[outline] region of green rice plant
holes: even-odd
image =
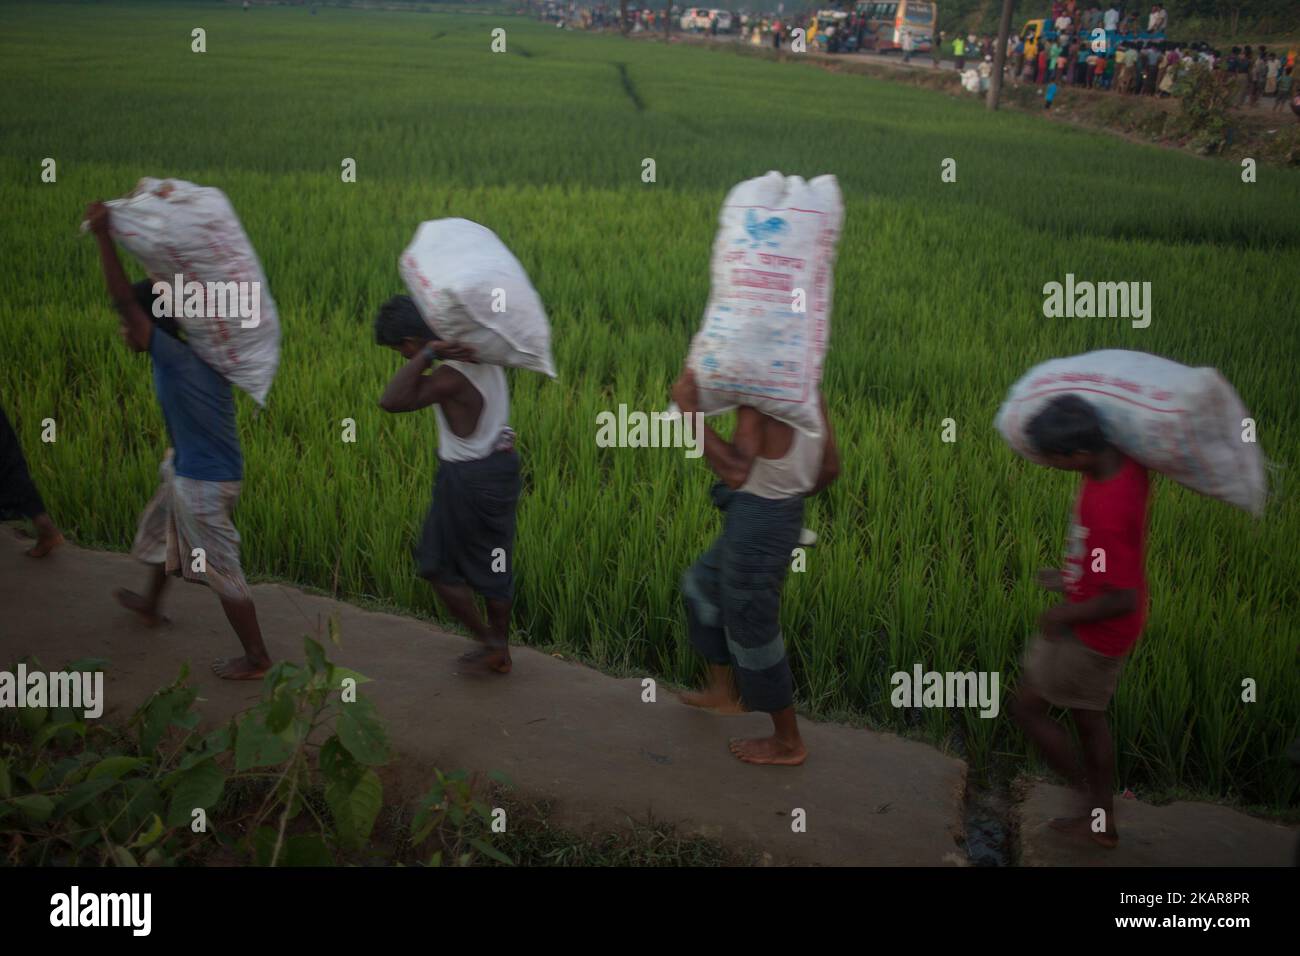
[[[437,447],[431,414],[385,415],[375,401],[400,360],[372,343],[371,316],[401,286],[395,260],[421,220],[456,214],[490,225],[527,267],[551,315],[559,380],[511,372],[512,412],[525,467],[517,546],[519,639],[611,670],[690,684],[702,671],[687,639],[678,580],[720,529],[706,464],[675,451],[597,448],[597,412],[662,408],[708,297],[708,263],[721,199],[735,182],[768,171],[838,175],[847,202],[824,387],[843,453],[842,479],[808,506],[806,522],[821,538],[786,586],[782,620],[802,708],[902,730],[910,724],[888,699],[895,670],[998,670],[1005,704],[997,720],[934,709],[916,729],[941,745],[957,733],[975,770],[1033,761],[1005,710],[1024,644],[1048,598],[1032,583],[1035,569],[1059,562],[1076,478],[1019,461],[994,434],[991,421],[1010,384],[1035,362],[1101,347],[1135,348],[1223,370],[1250,406],[1274,472],[1275,499],[1261,522],[1156,479],[1150,531],[1151,620],[1121,679],[1113,708],[1121,780],[1288,806],[1298,789],[1281,753],[1300,733],[1300,680],[1296,668],[1300,520],[1286,467],[1297,460],[1295,260],[1300,172],[1267,168],[1248,186],[1235,167],[1090,134],[911,87],[697,49],[562,32],[510,16],[508,53],[490,53],[491,17],[340,9],[262,8],[17,3],[0,5],[0,196],[6,265],[0,271],[1,395],[53,514],[82,544],[127,549],[166,444],[146,359],[120,347],[91,246],[75,230],[86,202],[127,192],[141,175],[181,176],[226,190],[261,256],[283,321],[282,365],[265,411],[238,400],[247,476],[237,517],[247,570],[440,617],[430,589],[413,575],[409,549],[428,505]],[[1121,320],[1043,318],[1042,285],[1071,273],[1086,279],[1151,281],[1153,324],[1137,331]],[[208,53],[189,52],[193,26],[208,30]],[[958,182],[939,182],[942,159],[957,159]],[[57,420],[58,442],[39,441],[44,418]],[[357,160],[357,183],[340,181],[342,159]],[[57,183],[40,181],[43,158],[57,160]],[[341,442],[342,419],[356,421],[357,442]],[[1255,704],[1240,700],[1245,678],[1259,685]],[[957,442],[940,440],[943,419],[956,421]],[[656,182],[641,182],[643,159],[655,159]]]

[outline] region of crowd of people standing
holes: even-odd
[[[1294,77],[1296,50],[1278,51],[1259,46],[1232,47],[1226,54],[1204,42],[1177,42],[1165,39],[1169,26],[1169,12],[1158,2],[1145,13],[1112,0],[1104,10],[1097,2],[1084,9],[1077,0],[1054,0],[1040,32],[1008,37],[1003,77],[1013,84],[1029,83],[1056,89],[1067,86],[1115,92],[1121,95],[1164,97],[1180,95],[1181,85],[1199,71],[1222,71],[1233,85],[1232,105],[1239,107],[1271,102],[1274,111],[1291,102],[1300,116]],[[803,29],[808,49],[818,49],[817,33],[827,33],[826,51],[841,52],[868,48],[868,19],[857,11],[823,24],[807,13],[737,13],[728,27],[720,28],[716,19],[700,30],[735,32],[746,42],[782,50],[796,29]],[[950,38],[941,31],[929,49],[935,69],[948,51],[969,90],[987,90],[994,67],[996,38],[968,33]],[[577,17],[575,25],[589,30],[618,26],[619,9],[607,3],[581,9],[573,2],[569,12]],[[635,7],[630,11],[632,32],[662,28],[663,11]],[[902,41],[903,61],[908,63],[922,44],[906,29]]]
[[[1018,38],[1012,43],[1009,74],[1012,81],[1107,90],[1122,95],[1170,96],[1178,92],[1180,83],[1197,71],[1221,71],[1231,76],[1236,87],[1234,106],[1256,105],[1262,97],[1272,97],[1274,109],[1281,107],[1291,95],[1296,54],[1293,50],[1281,55],[1264,47],[1235,47],[1226,55],[1204,43],[1182,44],[1160,40],[1122,41],[1112,50],[1092,44],[1085,39],[1068,33],[1034,44]]]
[[[1147,18],[1145,34],[1138,33],[1140,22],[1136,13],[1113,4],[1103,11],[1096,5],[1080,13],[1076,1],[1054,3],[1049,21],[1053,29],[1037,36],[1008,38],[1004,70],[1010,82],[1062,87],[1069,86],[1110,91],[1123,95],[1172,96],[1180,92],[1180,83],[1199,71],[1220,71],[1230,77],[1234,87],[1232,102],[1236,106],[1254,105],[1271,98],[1273,109],[1279,109],[1293,97],[1296,49],[1280,52],[1261,46],[1233,47],[1226,55],[1205,43],[1180,43],[1161,38],[1168,27],[1168,15],[1160,3],[1153,6]],[[956,70],[967,73],[967,59],[975,61],[981,88],[986,88],[995,52],[995,38],[971,35],[954,37],[949,44]]]

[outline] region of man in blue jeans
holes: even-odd
[[[682,695],[685,703],[719,713],[739,713],[748,710],[768,712],[774,725],[771,737],[731,740],[729,749],[736,758],[751,764],[795,766],[804,763],[808,754],[799,733],[793,702],[793,682],[780,625],[780,596],[795,546],[799,543],[806,497],[820,492],[835,480],[839,471],[838,453],[823,399],[821,434],[812,436],[744,404],[737,409],[737,423],[730,442],[704,424],[702,439],[705,459],[718,478],[711,493],[714,504],[723,514],[723,530],[708,551],[684,574],[682,583],[691,644],[709,663],[709,681],[703,690]],[[692,416],[698,412],[698,391],[692,371],[686,368],[672,389],[672,399],[684,415]]]

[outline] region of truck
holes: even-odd
[[[1163,31],[1152,33],[1145,32],[1125,33],[1118,31],[1106,31],[1100,28],[1091,31],[1081,26],[1076,33],[1083,41],[1094,45],[1095,52],[1110,54],[1114,52],[1120,43],[1162,42],[1167,38]],[[1024,42],[1026,58],[1037,56],[1039,44],[1043,42],[1051,43],[1059,36],[1053,21],[1045,17],[1026,20],[1019,35]]]

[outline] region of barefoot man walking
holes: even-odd
[[[434,405],[438,429],[438,465],[432,500],[416,553],[418,575],[428,580],[447,609],[483,646],[461,657],[461,662],[474,669],[504,674],[512,669],[508,640],[513,591],[513,546],[520,489],[520,459],[514,448],[514,432],[509,426],[509,394],[504,370],[497,365],[477,364],[472,347],[437,339],[409,296],[396,296],[383,305],[375,319],[376,343],[394,349],[408,360],[389,383],[378,403],[387,412],[408,412]],[[487,620],[481,615],[474,594],[484,598]],[[429,374],[425,374],[439,358],[443,361]]]
[[[245,652],[241,657],[214,661],[214,673],[225,679],[255,679],[263,676],[272,664],[260,631],[254,603],[239,562],[239,536],[231,517],[241,489],[243,465],[230,384],[195,354],[181,336],[175,318],[154,316],[150,281],[131,285],[121,265],[109,229],[110,211],[102,202],[89,205],[85,216],[97,242],[107,289],[121,318],[123,338],[133,351],[150,353],[154,385],[171,445],[160,467],[160,485],[141,518],[131,554],[152,567],[148,590],[144,596],[122,589],[115,594],[120,603],[154,625],[163,620],[158,609],[168,574],[206,584],[218,595],[223,609]]]
[[[1037,633],[1031,638],[1023,660],[1021,686],[1012,702],[1011,713],[1051,767],[1070,783],[1079,801],[1078,814],[1051,820],[1052,828],[1081,835],[1108,849],[1116,847],[1119,839],[1114,817],[1114,744],[1106,713],[1128,655],[1141,637],[1147,614],[1145,563],[1149,482],[1147,470],[1110,443],[1097,410],[1079,394],[1060,395],[1028,422],[1026,436],[1045,465],[1082,474],[1064,568],[1039,571],[1039,584],[1067,598],[1039,615]],[[1068,730],[1050,716],[1050,705],[1070,711],[1081,749],[1076,753]]]
[[[760,710],[771,715],[775,732],[769,738],[733,739],[729,748],[740,760],[755,764],[800,765],[808,756],[798,730],[792,695],[792,677],[780,628],[780,594],[803,524],[804,498],[822,491],[838,477],[839,457],[823,398],[821,405],[822,434],[815,438],[747,406],[739,406],[733,439],[728,443],[707,425],[703,427],[704,456],[719,479],[712,491],[714,504],[723,512],[723,531],[707,552],[685,573],[682,586],[687,606],[691,644],[710,662],[710,680],[705,690],[682,696],[686,703],[723,713]],[[687,368],[672,389],[672,398],[683,414],[692,415],[698,410],[698,393],[693,373]]]

